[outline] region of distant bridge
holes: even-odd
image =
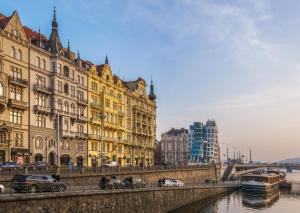
[[[282,168],[286,169],[290,171],[295,170],[300,170],[300,164],[230,164],[232,165],[228,165],[222,177],[222,180],[228,180],[232,178],[238,178],[243,175],[254,172],[261,171],[265,169],[272,168]]]

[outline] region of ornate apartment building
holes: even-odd
[[[100,165],[101,141],[101,125],[100,112],[103,116],[103,134],[104,144],[103,148],[104,160],[117,161],[120,166],[129,165],[153,165],[154,159],[156,124],[156,99],[152,82],[149,96],[146,92],[146,83],[143,79],[127,82],[122,80],[113,74],[107,58],[103,65],[95,65],[90,62],[81,59],[79,55],[71,51],[69,43],[66,49],[62,44],[59,35],[55,8],[51,33],[48,38],[42,34],[22,25],[16,11],[9,17],[0,14],[0,162],[7,161],[15,161],[18,156],[24,157],[27,162],[33,162],[42,161],[47,162],[51,165],[67,165],[71,163],[76,166],[85,166]]]
[[[188,161],[188,146],[189,134],[188,130],[183,128],[179,129],[172,128],[172,129],[167,132],[163,133],[161,136],[160,147],[161,145],[161,153],[162,163],[174,165],[187,165]]]
[[[120,166],[125,165],[124,147],[125,137],[125,107],[124,103],[125,97],[125,89],[123,83],[123,81],[113,74],[110,66],[108,62],[108,58],[106,56],[105,64],[94,66],[89,70],[89,89],[88,87],[89,95],[89,121],[88,126],[89,134],[88,159],[89,165],[100,165],[101,161],[101,131],[101,122],[103,122],[103,163],[109,161],[117,161]],[[101,120],[101,115],[103,116]]]
[[[28,76],[28,52],[29,44],[21,22],[17,12],[13,12],[11,16],[7,17],[0,14],[0,161],[16,161],[17,156],[19,155],[25,158],[25,161],[29,161],[30,152],[29,148],[28,131],[29,113],[28,106],[29,108],[28,94],[29,85]]]
[[[144,79],[138,78],[137,80],[133,81],[124,82],[126,88],[125,93],[126,101],[125,99],[126,111],[126,127],[127,143],[125,146],[126,163],[132,165],[154,165],[154,155],[156,135],[156,96],[154,93],[154,87],[152,81],[151,82],[149,95],[147,95],[146,90],[146,83]]]

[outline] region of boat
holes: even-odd
[[[269,173],[273,173],[278,174],[280,178],[279,181],[279,188],[282,189],[291,189],[292,187],[292,183],[287,181],[286,178],[286,173],[282,171],[278,170],[270,170],[266,171]]]
[[[260,175],[254,174],[250,174],[242,176],[241,181],[241,183],[242,191],[246,193],[263,194],[270,194],[274,192],[279,190],[280,177],[281,176],[275,173],[265,173]]]

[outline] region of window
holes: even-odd
[[[82,91],[77,91],[78,97],[79,100],[83,100],[84,99],[84,95]]]
[[[60,92],[62,92],[62,82],[61,81],[57,81],[57,90]]]
[[[36,81],[38,86],[44,88],[46,87],[46,78],[38,75],[36,75]]]
[[[42,69],[46,69],[46,62],[43,58],[41,61],[41,67]]]
[[[109,99],[105,99],[105,106],[109,108],[110,106],[110,100]]]
[[[98,86],[96,82],[92,82],[91,87],[92,85],[92,91],[97,92],[98,88],[97,89]]]
[[[79,107],[78,110],[78,112],[80,116],[84,116],[84,109],[81,107]]]
[[[65,112],[69,112],[69,106],[68,102],[65,102],[64,105],[64,110]]]
[[[83,133],[84,132],[84,128],[83,125],[79,124],[78,127],[78,132]]]
[[[4,96],[4,87],[1,81],[0,83],[0,96]]]
[[[64,130],[69,130],[69,122],[68,118],[65,118],[64,121]]]
[[[60,75],[62,71],[61,68],[61,64],[57,64],[57,71]]]
[[[105,93],[106,91],[106,89],[104,85],[102,88],[102,92]]]
[[[64,66],[63,71],[64,71],[63,74],[65,77],[69,77],[69,68],[66,66]]]
[[[36,94],[35,97],[35,101],[36,105],[42,106],[46,106],[46,97],[42,95],[38,94]]]
[[[46,118],[42,116],[37,115],[36,118],[36,126],[45,128],[46,126]]]
[[[116,110],[117,110],[117,103],[115,102],[113,102],[113,109]]]
[[[10,89],[10,98],[16,100],[21,101],[22,99],[22,90],[21,88],[13,87],[11,88]]]
[[[122,95],[119,93],[118,92],[117,99],[120,101],[122,101]]]
[[[58,110],[62,110],[62,101],[59,99],[57,102],[57,108]]]
[[[74,70],[72,68],[70,78],[74,80]]]
[[[75,114],[75,105],[72,103],[70,106],[70,112]]]
[[[80,84],[80,77],[81,76],[77,75],[77,83]]]
[[[15,136],[14,141],[15,139],[15,146],[18,147],[23,147],[23,142],[24,140],[23,133],[18,133],[16,132],[14,136]]]
[[[14,47],[12,45],[11,50],[11,57],[16,58],[16,51]]]
[[[10,121],[11,123],[20,124],[22,123],[22,116],[21,112],[17,111],[13,110],[15,111],[11,111],[10,114]]]
[[[22,79],[22,70],[12,66],[10,68],[10,76],[15,79]]]
[[[84,77],[81,77],[81,85],[85,86],[84,85]]]
[[[110,91],[110,95],[112,95],[113,97],[114,93],[112,89]]]
[[[73,86],[72,85],[70,91],[71,89],[71,97],[75,97],[75,87]]]
[[[69,93],[69,87],[67,83],[64,85],[64,93],[68,95]]]
[[[18,50],[17,59],[22,61],[22,51],[20,49]]]
[[[82,142],[78,142],[77,145],[76,149],[77,147],[77,151],[83,151],[84,149],[83,143]]]
[[[36,57],[35,64],[36,67],[40,67],[40,58],[38,57]]]

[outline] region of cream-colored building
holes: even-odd
[[[129,81],[124,83],[126,87],[126,98],[125,102],[126,108],[126,126],[127,144],[125,147],[125,153],[127,157],[127,164],[134,165],[143,165],[148,166],[154,164],[154,155],[156,135],[156,97],[154,93],[154,87],[151,81],[150,92],[147,96],[146,87],[146,83],[144,79],[140,78],[135,81]]]
[[[29,105],[28,92],[29,85],[28,78],[28,52],[29,44],[17,11],[12,14],[13,15],[7,17],[1,14],[0,15],[0,162],[7,161],[16,161],[18,156],[23,156],[28,163],[30,153],[29,149],[28,132],[28,123],[29,113],[28,109]]]

